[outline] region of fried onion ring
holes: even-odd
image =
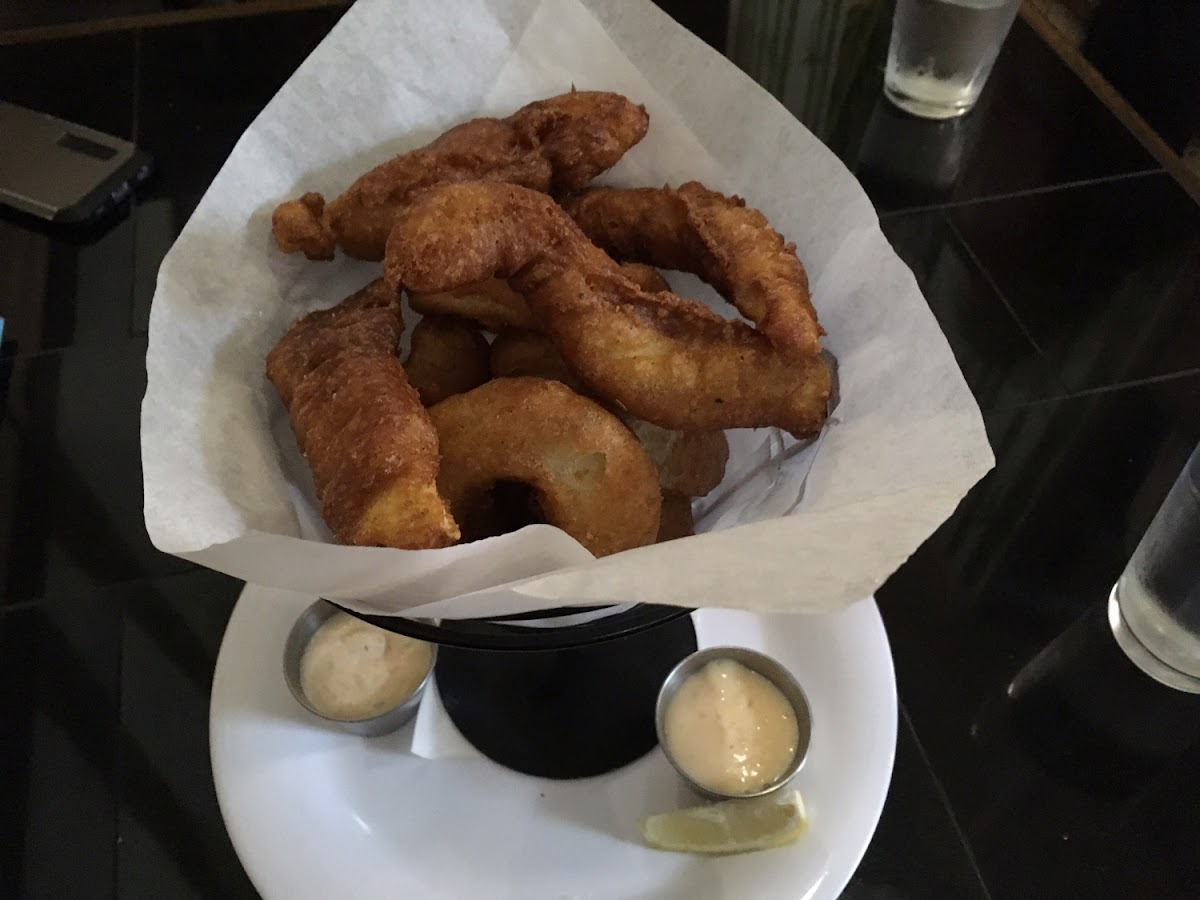
[[[547,522],[564,530],[598,557],[653,543],[658,533],[661,499],[655,470],[642,447],[613,414],[557,382],[534,378],[500,378],[445,400],[428,410],[440,440],[442,461],[436,484],[457,518],[471,519],[472,509],[484,502],[498,481],[528,483]]]
[[[399,214],[388,242],[383,274],[390,285],[429,294],[491,276],[506,278],[523,295],[569,366],[595,394],[650,422],[677,430],[715,430],[727,428],[777,426],[800,438],[817,434],[826,417],[832,375],[821,356],[796,357],[775,347],[765,335],[744,323],[726,321],[699,303],[666,292],[649,294],[625,276],[609,256],[593,244],[549,197],[516,185],[477,182],[442,185],[428,190]]]
[[[397,295],[378,280],[331,309],[315,312],[294,322],[267,357],[266,372],[287,407],[293,431],[311,469],[324,520],[338,539],[349,544],[417,549],[446,547],[458,540],[459,530],[437,490],[438,442],[434,426],[394,354],[403,327]]]
[[[564,201],[563,206],[590,239],[618,260],[640,261],[664,268],[691,272],[707,282],[754,323],[784,353],[801,356],[819,354],[821,329],[811,301],[805,269],[795,254],[795,245],[786,243],[761,212],[746,205],[744,200],[712,191],[697,182],[689,182],[678,188],[595,188]]]
[[[360,176],[344,193],[327,203],[319,193],[310,193],[276,207],[271,225],[278,248],[286,253],[301,251],[310,259],[332,259],[339,244],[348,255],[367,260],[381,260],[392,221],[403,204],[418,191],[438,183],[476,180],[517,183],[543,192],[575,192],[616,163],[627,150],[643,138],[649,125],[647,111],[618,93],[573,91],[529,104],[505,119],[477,118],[450,129],[427,146],[397,156]]]
[[[490,376],[489,345],[478,330],[462,320],[440,316],[426,316],[415,325],[412,331],[410,352],[403,365],[410,383],[418,392],[424,405],[430,406],[450,396],[470,390],[488,380]]]

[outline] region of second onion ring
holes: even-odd
[[[656,470],[639,442],[614,415],[560,383],[536,378],[499,378],[445,400],[428,410],[440,442],[441,464],[436,486],[458,521],[469,519],[476,505],[487,502],[497,482],[519,482],[533,487],[535,500],[547,522],[567,532],[597,557],[653,543],[658,533],[661,499]]]

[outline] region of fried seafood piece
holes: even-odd
[[[670,286],[662,275],[651,265],[641,263],[619,261],[618,264],[622,273],[644,291],[649,293],[670,292]]]
[[[705,496],[722,482],[729,456],[729,444],[723,431],[683,431],[666,429],[629,415],[621,415],[622,419],[646,450],[658,473],[660,486],[664,492],[696,497]]]
[[[559,381],[579,393],[587,393],[587,389],[570,368],[547,336],[539,332],[522,330],[508,330],[500,332],[490,345],[490,366],[493,377],[508,377],[529,376]]]
[[[659,531],[655,543],[659,543],[693,535],[695,531],[691,497],[676,493],[663,492]]]
[[[746,205],[744,200],[712,191],[695,181],[676,188],[595,188],[565,200],[563,206],[590,239],[618,260],[639,261],[668,269],[689,271],[707,282],[757,326],[780,351],[794,355],[814,355],[820,351],[821,328],[810,295],[806,273],[795,252],[795,245],[786,242],[760,211]]]
[[[498,481],[528,484],[546,522],[563,529],[598,557],[653,543],[658,532],[661,501],[655,469],[638,441],[613,414],[558,382],[534,378],[500,378],[448,399],[428,410],[441,442],[442,461],[436,484],[457,518],[470,519],[476,506],[487,503]]]
[[[667,292],[648,293],[624,275],[615,262],[584,235],[566,213],[547,196],[515,185],[476,182],[444,185],[426,191],[398,216],[387,247],[383,274],[390,285],[432,294],[490,276],[505,277],[526,300],[566,362],[595,395],[663,428],[700,431],[742,427],[777,426],[800,438],[816,434],[826,419],[832,376],[821,356],[798,356],[780,350],[762,333],[743,322],[728,322],[698,303]]]
[[[424,315],[454,316],[474,321],[484,328],[497,334],[510,329],[536,331],[539,326],[523,296],[515,291],[502,279],[489,277],[443,292],[420,294],[409,292],[408,299],[413,310]]]
[[[648,130],[648,115],[643,107],[614,92],[573,91],[529,104],[505,119],[479,118],[456,125],[423,148],[401,154],[360,176],[343,194],[328,202],[316,192],[279,205],[273,213],[272,230],[279,249],[285,252],[303,252],[309,259],[332,259],[338,245],[350,256],[368,260],[380,260],[395,213],[418,191],[442,182],[475,181],[511,182],[544,192],[575,192],[616,163]]]
[[[415,325],[412,332],[410,353],[404,363],[404,369],[410,383],[418,392],[424,405],[430,406],[450,396],[470,390],[488,380],[491,376],[488,344],[478,330],[460,319],[441,316],[426,316]]]
[[[422,549],[448,546],[458,539],[460,531],[436,488],[439,453],[437,435],[417,393],[408,382],[395,353],[403,327],[397,295],[378,280],[331,309],[315,312],[294,322],[266,358],[266,373],[284,401],[296,439],[310,466],[323,517],[336,537],[347,544]]]
[[[396,293],[381,279],[377,279],[329,309],[315,311],[295,321],[267,357],[267,375],[279,392],[285,405],[290,407],[293,391],[309,373],[336,356],[346,354],[357,346],[373,352],[395,354],[403,326]]]
[[[722,481],[729,454],[729,445],[723,431],[682,431],[666,429],[620,411],[619,416],[643,445],[659,473],[660,485],[664,491],[697,497],[706,495]],[[499,334],[491,346],[491,369],[494,376],[532,376],[560,381],[578,392],[587,391],[546,335],[524,331],[509,331]]]
[[[423,314],[453,315],[478,322],[482,327],[497,334],[510,329],[537,331],[540,327],[523,296],[511,288],[506,281],[496,278],[487,278],[446,292],[431,294],[409,294],[409,302],[414,310]],[[622,272],[645,290],[650,292],[669,291],[669,286],[660,273],[649,265],[630,263],[621,265]]]

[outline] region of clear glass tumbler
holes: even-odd
[[[1200,446],[1196,447],[1110,594],[1108,613],[1109,624],[1120,646],[1135,664],[1163,684],[1192,693],[1200,693]]]
[[[906,111],[925,118],[942,119],[960,115],[970,110],[976,103],[1020,6],[1020,0],[897,0],[885,73],[884,93],[895,104]]]

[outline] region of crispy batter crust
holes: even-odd
[[[490,346],[490,361],[492,376],[497,377],[512,377],[529,376],[559,381],[577,392],[586,393],[586,388],[566,363],[549,338],[540,332],[520,330],[506,330],[497,335]]]
[[[798,437],[815,435],[826,418],[832,375],[819,355],[798,357],[780,350],[762,333],[741,322],[728,322],[699,304],[668,292],[649,294],[625,276],[610,257],[588,240],[566,213],[546,196],[515,185],[475,182],[438,186],[421,195],[397,217],[385,256],[384,275],[390,286],[431,294],[494,275],[508,280],[527,300],[565,360],[595,394],[654,424],[678,430],[714,430],[738,427],[778,426]]]
[[[462,320],[443,316],[426,316],[413,327],[410,353],[403,366],[410,383],[418,392],[424,405],[430,406],[450,396],[470,390],[488,380],[490,376],[489,345],[478,330]]]
[[[723,431],[681,431],[666,429],[625,413],[618,413],[621,419],[643,445],[655,466],[662,490],[690,496],[705,496],[723,480],[729,453],[729,445]],[[587,391],[546,335],[527,331],[506,331],[497,336],[491,346],[491,369],[495,377],[530,376],[560,381],[580,393]]]
[[[369,284],[331,308],[314,312],[295,321],[267,357],[267,374],[278,390],[285,405],[291,407],[293,392],[308,374],[333,357],[344,354],[351,347],[360,347],[365,352],[394,355],[403,326],[395,293],[380,279]]]
[[[663,492],[659,531],[655,543],[659,543],[693,535],[695,531],[691,497],[675,493]]]
[[[634,262],[619,262],[620,269],[623,274],[643,290],[649,293],[670,292],[670,286],[662,275],[651,265]]]
[[[704,497],[723,480],[729,455],[728,441],[723,431],[687,431],[669,430],[631,416],[622,416],[623,420],[646,450],[658,472],[660,485],[664,492],[694,497]]]
[[[531,485],[547,522],[567,532],[598,557],[653,543],[658,532],[661,501],[656,472],[641,445],[613,414],[557,382],[533,378],[500,378],[450,398],[429,410],[442,448],[442,465],[436,484],[457,518],[468,519],[476,505],[487,502],[488,494],[499,480]]]
[[[425,315],[439,315],[454,316],[475,321],[487,330],[497,333],[510,329],[536,330],[540,327],[532,314],[524,297],[511,288],[504,280],[489,277],[443,292],[424,294],[409,292],[409,302],[413,310]]]
[[[315,312],[294,323],[267,357],[266,373],[284,400],[297,441],[310,466],[325,521],[339,540],[351,544],[420,549],[449,546],[459,538],[459,530],[435,487],[439,455],[436,431],[394,354],[403,327],[396,293],[377,280],[332,309]]]
[[[782,352],[803,356],[819,353],[821,330],[811,300],[805,269],[796,256],[794,244],[787,244],[758,210],[747,206],[741,198],[723,195],[692,181],[677,188],[597,188],[565,200],[563,206],[590,239],[618,259],[638,261],[666,268],[691,272],[706,281],[754,323]]]
[[[311,259],[331,259],[338,245],[349,255],[368,260],[381,260],[393,218],[406,201],[421,190],[437,183],[475,180],[510,182],[540,191],[561,193],[579,190],[597,175],[614,165],[648,130],[648,116],[644,108],[613,92],[572,92],[529,104],[505,119],[479,118],[455,126],[425,147],[398,156],[360,176],[344,193],[326,204],[320,194],[310,193],[276,207],[272,225],[276,243],[283,252],[302,252]]]
[[[454,316],[471,320],[496,334],[509,330],[539,331],[541,326],[530,310],[525,298],[503,280],[492,277],[444,292],[432,294],[409,294],[409,302],[414,310],[425,315],[431,314]],[[669,286],[661,274],[651,266],[637,263],[621,264],[622,273],[648,292],[669,291]]]

